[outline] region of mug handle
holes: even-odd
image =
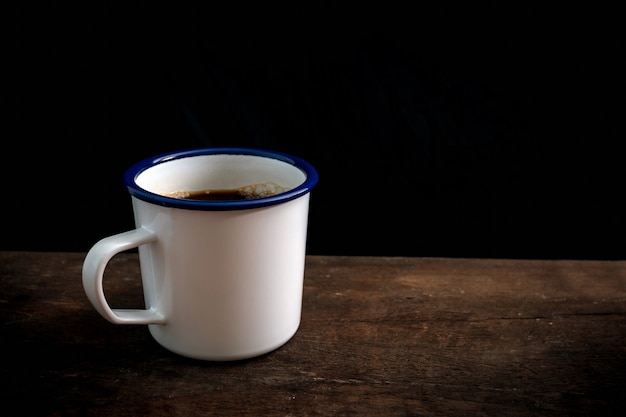
[[[158,236],[153,232],[142,227],[101,239],[90,249],[83,263],[82,276],[83,287],[90,302],[101,315],[110,322],[117,324],[165,324],[166,320],[162,313],[153,308],[147,309],[111,309],[105,297],[103,287],[103,277],[105,268],[112,257],[121,252],[156,240]]]

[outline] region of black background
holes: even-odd
[[[317,168],[321,179],[311,195],[309,254],[351,255],[624,259],[623,146],[623,43],[615,9],[548,9],[525,6],[501,8],[401,7],[389,2],[375,7],[326,5],[318,2],[269,7],[261,3],[203,8],[127,4],[22,6],[15,13],[16,30],[11,32],[5,64],[11,70],[5,81],[10,110],[6,112],[2,174],[6,182],[3,204],[5,223],[0,250],[86,251],[98,239],[133,227],[130,199],[122,185],[122,175],[133,162],[164,152],[201,146],[248,146],[279,150],[305,158]]]

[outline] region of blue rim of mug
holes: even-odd
[[[161,206],[184,209],[212,211],[223,210],[237,210],[264,207],[283,203],[300,197],[310,192],[317,185],[318,177],[316,169],[303,159],[278,151],[249,148],[217,147],[219,148],[200,148],[170,152],[145,159],[132,165],[126,172],[124,176],[124,184],[131,195],[141,200]],[[275,195],[244,200],[226,200],[220,201],[188,200],[164,196],[145,190],[136,183],[136,178],[144,171],[159,164],[178,159],[203,155],[214,155],[216,154],[249,155],[271,158],[291,164],[302,171],[306,177],[303,183],[292,189]]]

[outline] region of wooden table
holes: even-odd
[[[433,258],[308,256],[306,266],[302,323],[294,338],[278,350],[251,360],[222,363],[205,362],[183,358],[161,348],[149,335],[147,327],[114,325],[104,320],[88,303],[81,284],[82,253],[0,252],[0,314],[3,354],[0,370],[3,407],[14,415],[43,416],[267,416],[298,415],[305,416],[362,415],[399,416],[555,416],[622,415],[626,402],[626,261],[552,261]],[[143,306],[137,254],[125,253],[116,256],[106,271],[105,288],[112,305]]]

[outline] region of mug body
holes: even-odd
[[[282,154],[266,153],[245,149],[211,149],[192,151],[196,153],[145,161],[128,170],[125,180],[131,194],[136,225],[154,232],[156,241],[138,247],[146,308],[161,312],[165,319],[165,324],[150,324],[149,329],[155,340],[170,351],[189,357],[208,360],[237,360],[265,354],[286,343],[296,332],[300,325],[310,191],[317,181],[317,174],[307,163]],[[278,184],[286,190],[282,193],[244,200],[222,201],[196,201],[164,196],[181,190],[228,189],[250,185]]]

